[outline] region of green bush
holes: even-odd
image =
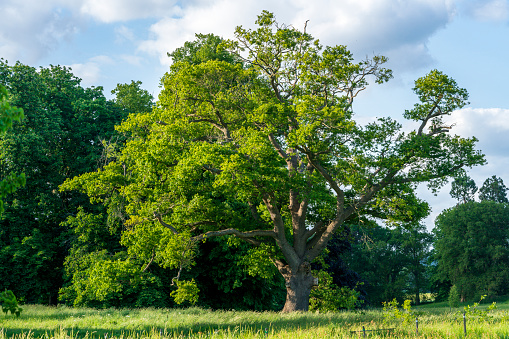
[[[451,286],[448,298],[448,303],[451,308],[455,308],[459,306],[460,297],[456,285],[452,285],[454,286]]]
[[[390,323],[396,320],[402,320],[405,325],[413,321],[416,317],[424,315],[425,313],[421,311],[412,310],[411,304],[411,300],[405,300],[399,309],[399,304],[396,299],[391,300],[393,301],[387,302],[383,302],[383,314],[385,323]]]
[[[101,308],[116,307],[165,307],[167,296],[163,293],[164,287],[158,277],[149,272],[143,272],[139,264],[125,257],[125,253],[119,253],[115,256],[109,257],[105,250],[86,255],[81,263],[81,269],[74,272],[70,284],[60,290],[60,300],[69,305]]]
[[[341,309],[346,309],[350,310],[360,305],[364,301],[359,300],[360,292],[346,287],[339,287],[332,282],[333,280],[329,273],[325,271],[318,271],[316,274],[319,280],[319,285],[311,291],[310,298],[310,310],[329,311],[333,311]]]
[[[22,307],[19,307],[18,302],[14,294],[11,290],[4,290],[6,291],[0,293],[0,302],[2,309],[2,311],[6,314],[10,311],[11,313],[16,315],[18,318],[22,311]]]

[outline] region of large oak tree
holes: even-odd
[[[284,311],[308,310],[310,290],[315,283],[309,264],[321,254],[334,233],[342,230],[348,223],[372,217],[406,221],[421,218],[429,208],[413,194],[417,184],[425,182],[433,189],[438,188],[461,169],[484,163],[483,155],[474,148],[476,139],[449,135],[450,126],[444,125],[442,118],[466,104],[467,92],[448,76],[436,70],[417,80],[414,90],[420,101],[411,109],[404,112],[404,117],[415,122],[415,130],[405,133],[399,123],[389,118],[382,118],[363,127],[354,121],[353,101],[368,85],[368,80],[383,83],[392,77],[391,71],[383,68],[386,58],[379,55],[356,63],[346,46],[323,46],[306,31],[277,23],[272,13],[264,12],[257,19],[258,28],[254,30],[238,27],[235,32],[236,39],[220,44],[217,54],[231,58],[205,58],[204,62],[194,62],[196,58],[175,62],[162,80],[163,89],[152,113],[133,115],[117,128],[129,137],[125,147],[101,170],[78,177],[64,185],[63,189],[77,188],[87,192],[96,201],[114,191],[125,197],[128,218],[122,240],[133,256],[168,267],[182,267],[191,264],[196,242],[219,236],[235,236],[253,245],[253,255],[260,262],[272,262],[286,281],[287,295]]]

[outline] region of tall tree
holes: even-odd
[[[315,282],[309,265],[325,248],[334,233],[343,230],[349,220],[367,215],[404,220],[418,219],[427,213],[428,207],[414,195],[416,183],[426,182],[435,190],[462,168],[484,163],[484,156],[473,148],[477,139],[448,135],[449,128],[441,119],[466,104],[467,92],[452,79],[436,70],[417,80],[413,89],[421,101],[403,115],[418,124],[411,133],[402,133],[400,124],[388,117],[362,127],[353,120],[353,101],[368,85],[371,76],[377,84],[391,79],[391,72],[383,68],[386,58],[378,56],[356,63],[345,46],[323,47],[310,35],[291,26],[278,24],[271,13],[263,12],[258,18],[256,31],[237,27],[234,41],[226,41],[221,45],[242,63],[213,60],[195,64],[184,61],[175,63],[162,80],[164,86],[155,109],[150,113],[130,116],[118,129],[130,137],[121,155],[98,172],[85,174],[63,185],[62,189],[81,189],[97,200],[114,190],[126,198],[129,217],[123,238],[133,256],[172,267],[191,262],[196,242],[217,236],[234,235],[255,246],[263,246],[285,281],[288,295],[283,311],[308,310],[310,291]]]
[[[443,281],[450,281],[458,288],[462,301],[479,297],[483,294],[494,295],[506,293],[509,282],[509,244],[507,240],[509,236],[509,204],[490,201],[463,203],[443,211],[436,219],[434,231],[436,239],[434,243],[434,255],[437,262],[437,276]]]
[[[5,211],[0,222],[0,267],[4,277],[0,283],[0,289],[11,289],[27,302],[56,303],[58,290],[62,281],[62,263],[69,247],[69,239],[65,228],[58,225],[76,211],[77,206],[89,204],[87,197],[76,192],[58,192],[58,186],[67,178],[97,169],[102,152],[101,139],[107,139],[114,131],[114,125],[121,121],[124,114],[120,108],[105,98],[100,87],[84,89],[80,84],[80,79],[74,76],[69,68],[57,66],[38,69],[19,63],[11,65],[0,59],[0,83],[9,89],[11,95],[10,100],[12,104],[23,109],[25,117],[16,127],[0,136],[0,177],[4,177],[6,173],[25,172],[27,184],[5,199]]]
[[[430,247],[432,238],[423,225],[413,223],[408,225],[391,228],[374,224],[367,227],[353,226],[352,231],[353,237],[350,250],[341,255],[351,269],[358,273],[364,282],[368,300],[372,305],[380,306],[382,302],[391,300],[395,298],[402,300],[407,294],[415,294],[415,303],[420,304],[420,294],[428,285],[426,273],[426,260],[430,254]]]
[[[507,198],[507,192],[508,188],[504,184],[502,179],[497,177],[494,174],[492,177],[485,180],[482,186],[479,190],[479,199],[482,201],[492,201],[500,203],[505,203],[509,202]]]
[[[349,268],[358,273],[364,283],[363,287],[366,291],[367,296],[367,300],[371,305],[380,306],[382,302],[394,299],[402,299],[407,282],[408,277],[405,268],[406,262],[406,258],[403,252],[401,241],[395,237],[391,229],[374,224],[366,227],[352,226],[352,244],[351,250],[342,255]]]
[[[474,180],[467,175],[463,173],[461,175],[455,178],[451,185],[451,189],[450,194],[452,198],[457,199],[459,203],[466,203],[474,200],[476,191],[477,191],[477,187]]]
[[[403,252],[405,259],[405,269],[408,273],[410,277],[410,281],[407,284],[407,289],[415,294],[415,303],[418,305],[421,301],[421,292],[429,286],[427,264],[431,254],[431,247],[433,239],[432,234],[428,233],[425,226],[421,224],[415,225],[408,225],[408,227],[401,227],[397,228],[392,232],[395,232],[396,240],[401,242]]]

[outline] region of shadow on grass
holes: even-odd
[[[206,334],[217,333],[235,333],[239,334],[243,332],[256,333],[273,333],[286,332],[299,329],[304,330],[320,327],[329,327],[332,333],[336,328],[343,327],[343,323],[335,322],[333,318],[307,316],[304,314],[296,319],[281,319],[269,321],[261,320],[255,320],[244,322],[240,322],[233,320],[219,324],[215,322],[200,321],[192,325],[160,326],[135,326],[129,329],[115,329],[96,327],[62,327],[51,330],[45,329],[13,328],[4,328],[3,330],[6,337],[26,335],[30,333],[37,338],[58,337],[56,334],[64,332],[70,337],[77,338],[97,338],[126,337],[138,338],[142,336],[163,337],[184,336],[184,337],[200,333]],[[86,316],[89,313],[84,312]]]

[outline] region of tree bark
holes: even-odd
[[[283,276],[285,280],[287,292],[286,301],[282,312],[288,313],[298,311],[309,311],[309,300],[312,287],[316,285],[316,280],[311,273],[311,268],[309,263],[303,263],[296,269],[292,269],[287,265],[281,268],[280,267],[280,272]]]
[[[415,289],[416,297],[415,301],[416,305],[420,305],[420,281],[418,275],[419,274],[416,270],[416,272],[414,272],[415,282]]]

